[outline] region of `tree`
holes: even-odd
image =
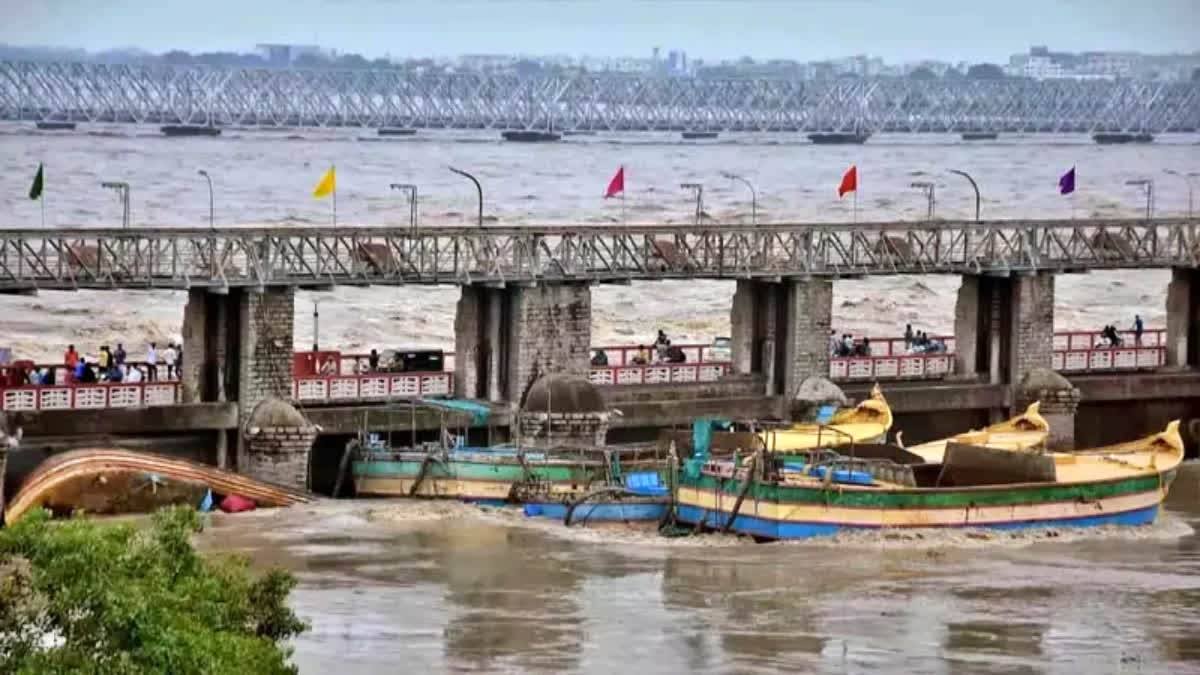
[[[908,74],[909,79],[920,80],[933,80],[937,79],[937,75],[928,67],[917,67]]]
[[[139,530],[129,523],[101,524],[81,518],[52,524],[46,510],[28,514],[9,529],[0,530],[0,672],[43,673],[78,672],[103,673],[296,673],[287,661],[291,651],[280,643],[307,628],[284,603],[295,582],[288,573],[274,568],[255,580],[250,574],[247,560],[233,556],[200,557],[189,538],[203,528],[200,514],[183,505],[155,513],[149,528]]]
[[[1193,69],[1191,77],[1191,82],[1200,82],[1200,67]]]
[[[970,66],[966,74],[968,79],[1002,79],[1006,76],[1000,66],[993,64],[983,63]]]

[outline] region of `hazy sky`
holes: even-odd
[[[1035,43],[1073,52],[1092,49],[1190,52],[1200,50],[1200,0],[733,0],[727,1],[649,0],[127,0],[0,0],[0,42],[82,47],[91,50],[134,46],[157,52],[178,48],[194,51],[248,51],[258,42],[314,43],[367,56],[451,56],[464,53],[587,54],[599,56],[648,55],[652,46],[685,49],[690,56],[713,60],[744,55],[808,60],[868,53],[896,63],[925,57],[953,61],[1001,61]]]

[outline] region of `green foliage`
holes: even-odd
[[[0,530],[0,673],[158,673],[187,674],[252,673],[256,675],[297,672],[287,662],[291,651],[280,643],[307,628],[284,603],[295,582],[289,573],[276,568],[255,579],[244,557],[198,555],[190,537],[202,530],[202,517],[190,507],[179,506],[156,512],[148,528],[140,529],[129,523],[98,523],[81,518],[51,523],[48,512],[29,513],[11,528]]]

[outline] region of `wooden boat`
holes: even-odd
[[[926,462],[940,464],[943,460],[947,446],[952,443],[1022,451],[1044,449],[1050,430],[1049,424],[1039,413],[1040,402],[1033,402],[1021,414],[999,423],[991,425],[980,430],[969,431],[944,439],[936,440],[913,446],[901,446],[906,450],[919,456]],[[901,442],[901,433],[897,432],[897,443]]]
[[[967,141],[994,140],[998,138],[998,132],[963,132],[961,135],[962,140]]]
[[[1093,133],[1093,140],[1098,144],[1103,144],[1152,143],[1154,138],[1152,134],[1146,133],[1106,132]]]
[[[683,470],[676,493],[677,517],[682,522],[721,528],[765,539],[790,539],[828,535],[847,530],[928,527],[970,527],[1008,529],[1054,526],[1140,525],[1153,522],[1185,452],[1178,421],[1173,421],[1162,432],[1131,442],[1073,453],[1046,453],[946,442],[942,464],[930,464],[918,455],[895,447],[895,459],[865,453],[852,457],[825,450],[812,451],[801,461],[788,461],[760,450],[748,460],[707,460],[696,470]]]
[[[829,415],[814,422],[798,423],[782,429],[767,429],[757,433],[763,446],[769,452],[786,452],[812,450],[820,448],[833,448],[860,443],[883,443],[893,423],[893,414],[877,383],[867,399],[852,407],[834,411],[828,410]]]
[[[707,131],[681,131],[681,137],[685,140],[691,140],[714,139],[719,136],[719,132]]]
[[[512,130],[502,132],[501,136],[505,141],[529,143],[555,142],[561,140],[561,134],[550,131],[528,130]]]
[[[220,135],[222,129],[209,125],[165,125],[160,128],[161,133],[169,137],[192,136],[207,136],[214,137]]]
[[[833,132],[831,133],[816,133],[808,134],[808,139],[814,144],[827,145],[850,144],[864,144],[869,138],[871,134],[864,132]]]
[[[313,501],[315,497],[308,493],[251,479],[241,475],[195,462],[151,453],[117,449],[83,449],[55,455],[40,464],[24,481],[5,511],[5,522],[14,523],[31,509],[45,507],[59,515],[79,510],[102,514],[148,512],[160,506],[177,503],[199,504],[208,490],[220,495],[236,494],[250,499],[261,506],[286,506]]]

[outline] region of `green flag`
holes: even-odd
[[[39,167],[32,183],[29,193],[29,198],[32,200],[36,200],[40,198],[43,192],[44,182],[44,174],[43,165],[39,162]]]

